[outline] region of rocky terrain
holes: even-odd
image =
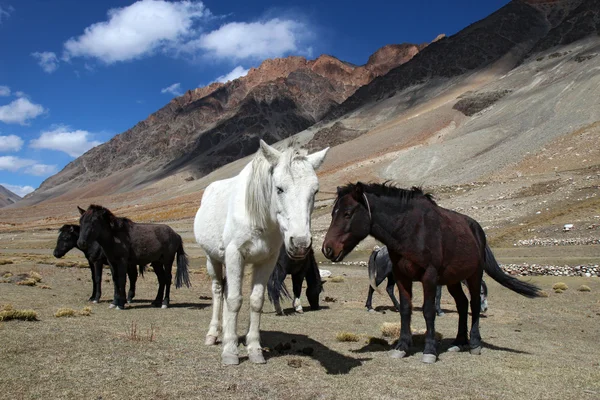
[[[4,187],[5,186],[0,185],[0,208],[10,205],[15,203],[21,199],[21,197],[12,192]]]

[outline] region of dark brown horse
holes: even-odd
[[[79,209],[81,213],[80,222],[80,235],[77,244],[79,248],[84,250],[94,241],[99,243],[110,265],[115,289],[115,298],[114,303],[120,309],[124,309],[125,303],[125,287],[126,273],[131,266],[151,264],[159,280],[159,288],[156,298],[151,304],[158,307],[167,308],[170,300],[170,287],[172,279],[172,264],[177,256],[176,288],[185,284],[189,287],[188,262],[187,256],[184,251],[182,238],[167,225],[159,224],[142,224],[136,223],[126,218],[117,217],[105,207],[91,204],[87,210]]]
[[[437,285],[446,285],[456,302],[459,315],[458,332],[450,351],[457,351],[468,345],[472,354],[481,354],[481,339],[479,331],[480,303],[480,290],[483,270],[502,285],[526,297],[540,297],[539,288],[518,280],[502,271],[487,244],[485,235],[480,225],[470,217],[438,206],[429,195],[416,188],[406,190],[383,184],[363,184],[359,182],[338,188],[337,198],[332,211],[332,221],[324,241],[322,250],[327,259],[340,262],[363,239],[371,235],[387,246],[393,266],[393,273],[400,294],[401,332],[397,347],[389,353],[394,358],[404,357],[412,343],[410,324],[412,305],[412,281],[420,281],[423,286],[424,297],[423,312],[426,323],[425,347],[422,362],[433,363],[437,358],[437,344],[435,338],[435,298]],[[469,338],[467,331],[468,301],[461,287],[461,280],[466,280],[471,297],[472,324]]]

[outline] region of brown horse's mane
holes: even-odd
[[[93,204],[88,207],[88,210],[85,212],[101,212],[105,214],[111,224],[116,230],[120,230],[131,225],[134,222],[125,217],[118,217],[113,214],[110,210],[100,205]]]
[[[342,187],[338,187],[338,197],[341,197],[353,192],[358,184],[362,185],[364,192],[378,196],[383,196],[394,197],[404,201],[407,201],[413,199],[424,198],[436,205],[436,203],[432,194],[424,192],[421,187],[414,186],[409,189],[405,189],[397,187],[392,183],[388,181],[382,183],[364,183],[358,182],[355,184],[350,183]]]

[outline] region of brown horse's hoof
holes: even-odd
[[[436,362],[437,360],[437,356],[433,354],[423,354],[422,358],[422,362],[428,364],[432,364]]]
[[[470,349],[470,354],[475,355],[480,355],[483,347],[479,346],[478,347]]]
[[[402,358],[406,356],[406,353],[407,352],[394,349],[388,352],[389,357],[391,358],[398,359]]]
[[[211,346],[216,344],[217,340],[217,336],[207,335],[205,341],[205,345]]]
[[[248,353],[249,361],[255,364],[265,364],[266,362],[262,353],[263,352],[259,350],[255,352],[250,352]]]
[[[238,365],[239,363],[239,357],[237,354],[227,353],[224,352],[222,355],[222,364],[225,365]]]

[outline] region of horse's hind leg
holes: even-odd
[[[481,299],[480,295],[482,276],[482,270],[467,279],[470,294],[470,298],[472,321],[470,336],[470,342],[469,342],[471,354],[479,355],[481,352],[481,338],[479,330],[479,322],[481,310]]]
[[[488,308],[487,297],[488,293],[487,286],[483,280],[482,278],[481,285],[481,313],[485,313],[486,312]]]
[[[302,284],[304,280],[305,274],[300,272],[301,273],[293,274],[292,273],[293,294],[294,292],[293,307],[297,313],[303,313],[303,309],[301,304],[300,295],[301,297]]]
[[[155,300],[151,303],[153,307],[161,307],[162,305],[164,294],[164,285],[165,280],[164,275],[164,268],[162,263],[157,261],[152,263],[150,263],[157,277],[158,282],[159,286]]]
[[[206,345],[214,345],[216,342],[221,328],[220,325],[220,316],[222,311],[223,293],[223,283],[224,285],[222,263],[219,262],[207,256],[207,271],[212,280],[212,304],[213,302],[212,316],[205,342]]]
[[[390,351],[389,355],[393,358],[403,358],[412,344],[412,333],[410,328],[412,308],[412,280],[400,278],[396,282],[399,290],[400,304],[401,326],[400,338],[395,348]]]
[[[262,264],[255,264],[253,269],[252,284],[252,292],[250,296],[250,323],[246,340],[249,360],[254,363],[261,364],[266,362],[262,353],[262,347],[260,343],[260,323],[264,299],[266,284],[276,262],[276,258]]]
[[[454,298],[459,316],[458,328],[458,332],[456,337],[448,351],[454,352],[459,351],[468,344],[467,328],[468,308],[468,301],[463,291],[461,283],[452,284],[447,286],[449,292],[452,296]]]
[[[97,300],[97,289],[95,275],[96,277],[96,269],[94,263],[88,260],[88,263],[91,271],[92,283],[93,289],[92,294],[88,300],[89,301],[93,301]]]
[[[162,302],[162,309],[167,309],[170,304],[170,289],[172,282],[172,267],[174,260],[174,254],[172,258],[167,260],[165,264],[163,264],[164,268],[163,280],[165,289],[165,294],[164,299]]]
[[[442,288],[443,287],[438,285],[436,289],[436,297],[435,302],[436,312],[438,316],[442,316],[445,314],[444,313],[441,308],[441,302]]]
[[[392,276],[391,276],[389,277],[388,278],[388,282],[386,287],[386,291],[388,294],[397,312],[401,311],[400,310],[400,304],[396,298],[394,294],[394,283],[395,283]]]
[[[429,267],[424,274],[422,280],[424,301],[423,306],[423,313],[426,323],[425,346],[422,358],[423,363],[434,363],[437,359],[437,345],[435,335],[435,319],[436,315],[435,306],[435,299],[437,283],[437,272],[433,267]]]
[[[102,277],[103,265],[102,261],[95,261],[94,263],[93,261],[95,271],[94,276],[94,289],[95,287],[94,293],[95,295],[93,299],[91,299],[92,303],[98,303],[100,302],[101,294],[101,287]]]
[[[237,326],[239,311],[242,305],[242,283],[244,267],[245,266],[243,256],[236,247],[231,245],[226,248],[225,257],[226,272],[227,282],[225,288],[226,307],[224,307],[223,316],[223,340],[222,363],[225,365],[235,365],[239,364]],[[258,268],[255,264],[254,268]]]
[[[129,279],[129,289],[127,297],[127,303],[131,304],[135,296],[137,277],[138,279],[137,266],[134,264],[130,265],[128,265],[128,269],[127,272]]]
[[[372,286],[370,284],[369,287],[367,299],[365,304],[365,308],[366,306],[368,312],[375,312],[375,311],[372,307],[372,299],[374,292],[374,290]]]

